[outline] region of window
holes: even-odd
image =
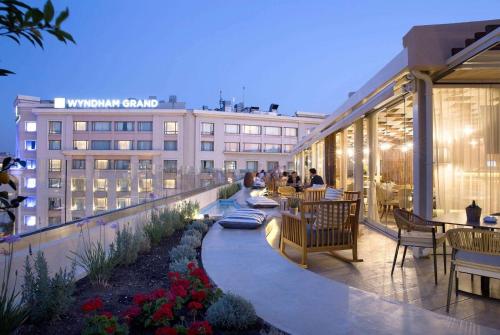
[[[26,168],[30,170],[32,170],[36,169],[36,160],[26,160]]]
[[[118,131],[133,131],[134,129],[134,122],[130,121],[119,121],[115,122],[115,130]]]
[[[62,122],[60,121],[49,121],[49,134],[61,134],[62,130]]]
[[[295,163],[292,161],[288,162],[287,163],[287,169],[288,171],[292,171],[295,170]]]
[[[261,127],[256,125],[242,125],[242,133],[245,134],[256,135],[260,135],[261,133]]]
[[[75,211],[81,211],[85,210],[85,198],[72,198],[72,205],[71,209]]]
[[[244,143],[243,146],[243,151],[246,152],[260,152],[261,150],[261,144],[259,143]]]
[[[206,135],[214,135],[214,123],[210,123],[202,122],[201,125],[201,134]]]
[[[152,168],[152,160],[139,160],[139,170],[151,170]]]
[[[138,124],[138,131],[143,132],[151,132],[153,127],[153,125],[152,121],[139,121]]]
[[[281,127],[275,127],[265,126],[264,129],[264,135],[277,136],[281,136]]]
[[[224,164],[224,168],[226,172],[232,172],[236,171],[237,167],[237,162],[235,161],[225,161]]]
[[[55,217],[48,217],[48,225],[50,226],[54,225],[58,225],[61,224],[61,217],[59,216]]]
[[[92,140],[91,143],[91,149],[94,150],[111,150],[111,141],[109,140]]]
[[[71,181],[71,189],[72,191],[81,192],[86,190],[86,179],[82,178],[72,178]]]
[[[92,124],[92,130],[95,131],[111,131],[111,122],[109,121],[93,121]]]
[[[73,130],[76,131],[87,131],[88,129],[88,122],[84,121],[74,121],[73,124]]]
[[[73,149],[76,150],[87,150],[88,148],[88,141],[84,140],[74,140],[73,143]]]
[[[118,140],[116,141],[115,142],[115,150],[132,150],[133,148],[133,141],[129,140]]]
[[[29,227],[36,226],[36,216],[32,215],[25,215],[24,218],[24,224]]]
[[[271,153],[281,153],[281,144],[264,144],[264,152]]]
[[[164,179],[163,181],[163,185],[164,189],[175,189],[176,187],[176,179]]]
[[[225,124],[225,133],[228,134],[239,134],[240,132],[240,126],[237,124]]]
[[[111,160],[100,159],[96,159],[94,163],[94,168],[98,170],[106,170],[111,169]]]
[[[94,179],[94,191],[107,191],[107,179],[105,178],[98,178]]]
[[[141,140],[137,141],[137,150],[152,150],[152,141],[148,140]]]
[[[30,151],[35,151],[36,149],[36,140],[26,140],[25,143],[25,150]]]
[[[143,179],[139,179],[139,192],[152,192],[153,190],[152,183],[153,185],[153,180],[150,178],[141,178]]]
[[[54,159],[50,159],[49,162],[49,172],[60,172],[61,170],[61,160]]]
[[[164,172],[169,173],[176,173],[177,171],[177,160],[164,160]]]
[[[79,170],[85,169],[85,159],[73,159],[72,162],[72,169]]]
[[[291,137],[297,137],[298,135],[298,129],[296,128],[285,127],[284,130],[284,136]]]
[[[61,198],[48,197],[48,209],[51,210],[58,210],[62,208],[61,203]]]
[[[28,132],[36,132],[36,121],[26,121],[25,124],[25,131]]]
[[[293,149],[294,145],[290,144],[284,144],[283,147],[283,152],[286,153],[290,153]]]
[[[202,141],[201,144],[201,151],[214,151],[214,142],[212,141]]]
[[[49,140],[49,150],[61,150],[61,140]]]
[[[116,181],[116,191],[119,192],[129,192],[130,190],[130,179],[128,178],[118,178]]]
[[[114,162],[115,170],[130,170],[130,160],[115,160]]]
[[[168,121],[164,122],[164,133],[168,135],[174,135],[178,134],[178,122],[174,121]]]
[[[107,198],[95,198],[94,201],[94,210],[97,211],[103,211],[107,210]]]
[[[29,177],[25,178],[25,187],[28,189],[34,189],[36,186],[36,178],[32,177]]]
[[[258,161],[247,161],[246,164],[246,169],[251,172],[255,172],[258,171]]]
[[[31,196],[32,197],[27,197],[22,203],[24,208],[32,208],[36,207],[36,198]]]
[[[277,161],[268,161],[267,164],[267,171],[274,171],[278,169],[279,167],[279,162]]]
[[[117,202],[116,207],[118,209],[129,207],[131,204],[131,199],[129,198],[117,198]]]
[[[177,141],[175,140],[167,140],[169,141],[164,141],[164,150],[167,151],[177,151]]]
[[[48,187],[51,188],[60,188],[62,187],[61,178],[49,178],[48,181]]]
[[[225,145],[225,151],[228,152],[239,152],[240,148],[240,143],[236,142],[226,142]]]
[[[212,160],[202,160],[201,163],[201,171],[204,172],[211,172],[214,168],[214,161]]]

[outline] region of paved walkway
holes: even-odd
[[[221,289],[241,295],[252,302],[259,316],[274,326],[292,334],[454,334],[500,334],[496,330],[429,311],[416,306],[398,302],[331,280],[299,267],[284,258],[266,242],[266,229],[252,230],[226,230],[215,224],[203,240],[202,257],[204,266],[210,276]],[[240,200],[246,196],[243,191],[237,195]]]

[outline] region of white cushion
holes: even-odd
[[[312,187],[314,189],[324,189],[326,186],[327,185],[321,184],[313,184]]]
[[[409,232],[402,232],[401,239],[401,244],[403,245],[432,248],[433,247],[432,238],[432,233],[413,231]],[[445,238],[445,233],[436,233],[436,245],[440,244]]]
[[[342,200],[343,196],[343,190],[341,189],[336,189],[328,187],[325,192],[324,199],[327,200]]]

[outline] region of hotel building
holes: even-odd
[[[398,207],[407,209],[426,218],[465,213],[464,209],[475,199],[485,215],[500,212],[500,20],[413,27],[403,38],[403,50],[353,94],[293,149],[298,168],[305,175],[309,166],[322,166],[326,182],[339,188],[361,191],[364,196],[364,222],[395,236],[396,232],[392,209]]]
[[[65,99],[43,100],[37,97],[19,96],[14,100],[17,126],[17,142],[16,155],[27,162],[27,168],[15,172],[19,188],[19,193],[28,197],[19,209],[16,232],[20,233],[92,215],[99,212],[122,208],[142,202],[152,196],[161,197],[194,187],[193,178],[201,178],[201,184],[210,182],[216,172],[229,174],[247,171],[268,170],[294,170],[294,163],[290,153],[294,145],[322,120],[324,115],[298,112],[293,117],[277,114],[277,105],[271,105],[270,111],[262,112],[255,108],[243,108],[242,103],[233,107],[229,102],[221,101],[221,107],[217,110],[201,109],[188,109],[173,96],[167,101],[159,101],[155,98],[141,100],[133,99],[118,100],[96,99]]]

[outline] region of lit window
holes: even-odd
[[[225,145],[225,151],[228,152],[239,152],[240,148],[240,143],[236,142],[226,142]]]
[[[177,151],[177,141],[175,140],[170,140],[168,141],[164,141],[164,150],[167,151]]]
[[[260,126],[252,125],[242,125],[242,133],[245,134],[256,135],[260,135],[261,133],[261,128]]]
[[[264,128],[264,135],[275,136],[281,136],[281,127],[273,127],[267,126],[265,127]]]
[[[148,140],[141,140],[137,141],[137,150],[152,150],[152,141]]]
[[[261,144],[259,143],[244,143],[243,146],[243,151],[246,152],[260,152],[261,150]]]
[[[130,206],[131,204],[131,199],[129,198],[117,198],[117,209],[125,208]]]
[[[94,201],[94,210],[97,211],[102,211],[107,210],[107,198],[95,198]]]
[[[61,203],[61,198],[48,197],[48,209],[51,210],[58,210],[62,208]]]
[[[127,178],[118,178],[116,181],[116,191],[119,192],[129,192],[130,190],[130,180]]]
[[[164,160],[164,172],[169,173],[176,173],[177,171],[177,160]]]
[[[77,192],[81,192],[86,190],[86,180],[83,178],[72,178],[71,181],[71,190]]]
[[[138,124],[138,131],[147,132],[148,132],[152,131],[153,125],[152,121],[139,121]]]
[[[168,135],[174,135],[178,134],[178,122],[174,121],[168,121],[164,122],[164,133]]]
[[[214,135],[214,123],[210,123],[202,122],[201,125],[201,134],[206,135]]]
[[[86,163],[87,162],[83,159],[73,159],[72,162],[72,169],[79,170],[85,169]]]
[[[152,160],[139,160],[139,170],[151,170],[152,168]]]
[[[98,178],[94,179],[94,191],[107,191],[107,179],[103,178]]]
[[[62,122],[60,121],[49,121],[49,134],[61,134],[62,130]]]
[[[74,140],[73,143],[73,149],[76,150],[87,150],[88,148],[88,141],[84,140]]]
[[[264,144],[264,152],[271,153],[281,153],[281,145],[279,144]]]
[[[62,187],[61,178],[49,178],[48,181],[48,187],[51,188],[60,188]]]
[[[72,205],[71,210],[77,211],[81,211],[85,210],[85,198],[72,198]]]
[[[224,164],[224,168],[226,172],[232,172],[236,171],[237,167],[237,162],[235,161],[225,161]]]
[[[118,131],[133,131],[134,129],[134,122],[130,121],[117,121],[119,122],[115,122],[115,130]]]
[[[212,160],[202,160],[201,163],[201,171],[204,172],[211,172],[214,168],[214,161]]]
[[[27,197],[23,202],[23,206],[26,208],[32,208],[36,207],[36,198],[34,197]]]
[[[132,150],[133,148],[133,141],[129,140],[118,140],[116,141],[115,142],[115,150]]]
[[[32,170],[36,169],[36,160],[26,160],[26,168],[30,170]]]
[[[283,152],[286,153],[290,153],[292,150],[294,145],[288,144],[284,144],[283,147]]]
[[[139,192],[152,192],[153,188],[152,189],[153,181],[151,178],[143,178],[139,180]]]
[[[247,161],[246,164],[246,169],[251,172],[255,172],[258,171],[258,161]]]
[[[28,132],[36,132],[36,121],[29,121],[25,122],[25,131]]]
[[[202,141],[201,144],[201,151],[214,151],[214,142],[212,141]]]
[[[237,124],[225,124],[225,133],[228,134],[239,134],[240,132],[240,126]]]
[[[92,130],[95,131],[111,131],[111,122],[109,121],[93,121],[92,124]]]
[[[36,140],[26,140],[25,143],[25,150],[30,151],[35,151],[36,149]]]
[[[176,179],[164,179],[163,183],[163,187],[166,189],[175,189],[176,187]]]
[[[298,129],[296,128],[285,127],[284,130],[284,136],[291,137],[297,137],[298,135]]]
[[[24,218],[24,224],[27,226],[31,227],[36,226],[36,216],[32,215],[25,215]]]
[[[115,160],[114,162],[115,170],[130,170],[130,160]]]
[[[27,177],[25,180],[25,187],[28,189],[34,189],[36,186],[36,178],[32,177]]]
[[[61,160],[54,159],[50,159],[49,162],[49,172],[60,172],[61,170]]]
[[[87,131],[88,129],[88,122],[84,121],[74,121],[73,124],[73,130],[76,131]]]
[[[111,150],[111,141],[109,140],[92,140],[91,143],[91,149],[94,150]]]
[[[111,169],[111,161],[109,160],[100,159],[96,159],[94,163],[94,168],[97,170],[107,170]]]
[[[61,150],[61,141],[59,140],[49,140],[49,150]]]

